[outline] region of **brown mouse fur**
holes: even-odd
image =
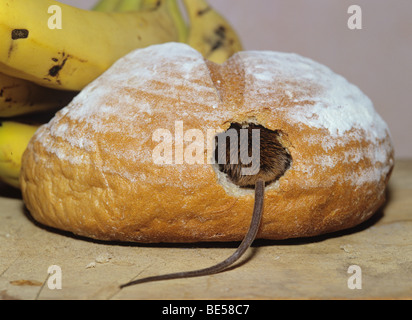
[[[219,170],[227,174],[230,180],[235,184],[241,187],[246,187],[253,188],[257,180],[263,180],[267,185],[279,179],[291,165],[291,156],[279,141],[279,133],[265,128],[263,126],[254,124],[246,124],[242,125],[234,122],[228,130],[235,129],[237,132],[238,137],[240,137],[240,130],[248,130],[248,152],[250,156],[257,156],[261,159],[257,164],[260,167],[257,169],[258,173],[253,175],[242,175],[242,168],[249,168],[255,163],[245,164],[241,163],[241,152],[246,152],[245,148],[242,148],[240,138],[236,146],[234,143],[226,143],[226,153],[220,152],[216,147],[215,160],[219,165]],[[253,155],[252,144],[252,134],[253,130],[259,130],[260,134],[260,154]],[[237,164],[230,164],[235,159],[231,159],[231,154],[236,154]],[[217,136],[216,141],[216,146],[220,142]]]

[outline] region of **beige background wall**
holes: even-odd
[[[375,107],[388,124],[391,130],[398,158],[412,158],[412,17],[412,0],[233,0],[210,0],[211,4],[228,18],[238,31],[247,50],[272,50],[298,53],[325,64],[357,85],[374,101]],[[346,25],[351,14],[347,13],[349,6],[354,4],[358,5],[362,8],[363,21],[363,30],[350,30]],[[97,0],[60,0],[62,2],[83,8],[90,8]]]

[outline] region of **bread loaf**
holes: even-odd
[[[243,52],[236,54],[222,66],[204,60],[200,53],[184,44],[168,43],[134,51],[118,61],[104,74],[85,88],[69,105],[56,114],[53,120],[40,128],[30,143],[23,157],[21,184],[24,201],[33,218],[42,224],[94,239],[145,242],[237,241],[243,239],[249,226],[254,200],[254,190],[236,185],[212,160],[216,134],[224,132],[233,124],[252,124],[261,126],[276,133],[280,142],[290,156],[290,165],[281,177],[266,186],[264,212],[258,238],[279,239],[313,236],[353,227],[370,218],[385,201],[385,190],[394,162],[394,153],[388,127],[374,109],[372,102],[355,86],[323,65],[295,54],[264,51]],[[193,156],[194,150],[205,150],[199,155]],[[166,142],[172,145],[172,155],[168,148]]]

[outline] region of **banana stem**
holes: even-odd
[[[142,4],[142,0],[122,0],[116,7],[114,10],[117,12],[121,12],[136,11],[140,9]]]
[[[115,11],[116,7],[118,6],[121,1],[122,0],[101,0],[91,9],[94,11],[107,12],[111,12]]]
[[[160,6],[164,5],[165,0],[142,0],[141,9],[146,10],[151,10],[155,9]]]
[[[171,15],[176,27],[178,31],[179,39],[180,42],[186,43],[187,39],[188,39],[189,31],[188,25],[185,20],[182,14],[182,12],[177,1],[178,0],[167,0],[167,2],[168,10]]]

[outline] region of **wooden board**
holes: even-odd
[[[237,244],[172,245],[138,245],[96,242],[48,229],[36,224],[25,210],[20,195],[3,185],[0,190],[0,299],[284,299],[371,299],[412,299],[412,161],[397,161],[388,192],[388,201],[385,207],[369,221],[351,230],[317,238],[285,241],[257,241],[254,246],[236,267],[226,272],[207,277],[150,283],[119,290],[118,285],[135,278],[206,267],[222,260],[232,254]],[[54,265],[61,268],[61,289],[50,289],[57,283],[55,270],[48,273],[49,267]],[[350,289],[348,284],[362,284],[362,289]],[[351,266],[359,267],[355,273],[347,273]]]

